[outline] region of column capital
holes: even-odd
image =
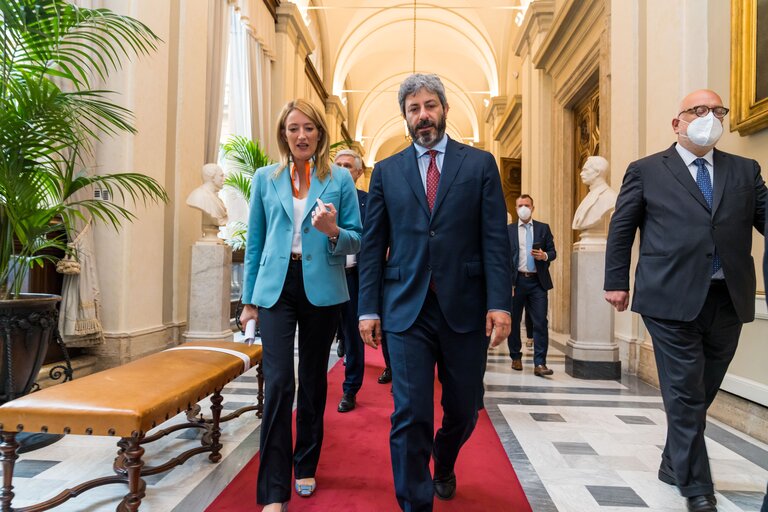
[[[276,32],[279,34],[286,34],[291,41],[295,43],[297,53],[301,60],[314,51],[315,45],[298,8],[294,3],[288,2],[280,4],[277,8],[277,15]]]
[[[334,117],[338,119],[339,124],[343,123],[346,119],[345,107],[343,103],[339,97],[335,95],[330,95],[325,101],[326,115]]]
[[[524,58],[529,54],[535,53],[537,44],[536,40],[538,35],[543,32],[547,32],[551,26],[555,10],[555,0],[538,0],[529,4],[523,23],[519,30],[518,35],[513,45],[515,55]]]
[[[505,110],[507,102],[507,96],[495,96],[490,98],[490,101],[484,112],[485,116],[485,122],[493,126],[496,120],[497,120],[501,117]]]

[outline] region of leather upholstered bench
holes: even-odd
[[[209,460],[216,463],[221,459],[220,424],[253,409],[261,416],[263,400],[263,378],[261,370],[261,346],[221,341],[186,343],[123,365],[96,373],[24,396],[0,406],[0,464],[4,473],[0,493],[0,508],[3,512],[18,511],[37,512],[50,509],[92,488],[113,483],[127,483],[129,491],[117,507],[117,511],[137,511],[145,494],[146,484],[141,477],[163,472],[181,464],[196,454],[210,452]],[[119,436],[117,456],[113,465],[115,475],[94,479],[67,490],[44,502],[22,508],[13,508],[12,480],[18,445],[15,437],[18,432],[76,434],[107,436]],[[145,466],[142,457],[145,445],[170,433],[187,428],[204,429],[201,444],[158,466]],[[258,381],[257,404],[239,409],[222,418],[222,387],[255,365],[257,369]],[[182,411],[187,411],[187,423],[176,424],[147,436],[149,431]],[[200,408],[196,403],[211,395],[211,419],[198,416]]]

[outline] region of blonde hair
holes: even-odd
[[[330,145],[325,115],[311,103],[303,99],[297,99],[289,102],[284,106],[278,118],[277,127],[277,139],[280,161],[274,175],[277,176],[288,167],[291,157],[290,149],[284,133],[286,128],[286,119],[293,110],[298,110],[308,117],[317,127],[319,134],[317,148],[314,155],[316,172],[317,177],[322,180],[331,173],[330,158]]]

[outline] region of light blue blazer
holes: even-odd
[[[349,301],[345,272],[345,256],[359,252],[362,228],[355,183],[346,169],[333,165],[329,176],[320,182],[313,171],[301,228],[302,244],[302,264],[305,293],[311,304],[318,306],[329,306]],[[285,168],[276,178],[274,174],[279,164],[274,164],[257,170],[253,175],[248,231],[245,254],[242,303],[271,308],[278,300],[283,289],[291,252],[293,233],[293,200],[290,170]],[[325,203],[332,203],[337,211],[337,221],[340,231],[337,243],[333,247],[326,235],[312,226],[310,213],[315,207],[318,196]]]

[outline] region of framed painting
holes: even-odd
[[[732,132],[738,130],[740,135],[748,135],[768,127],[768,0],[731,0],[731,109],[730,128]]]

